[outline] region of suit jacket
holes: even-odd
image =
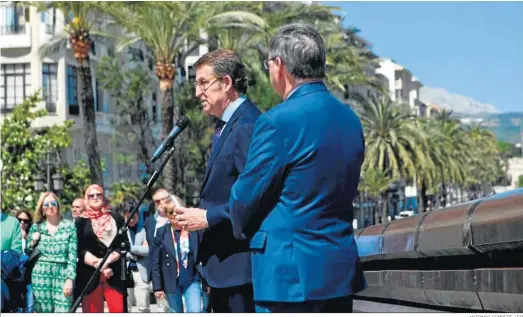
[[[210,227],[199,232],[201,236],[200,253],[199,257],[202,267],[202,274],[210,286],[216,288],[223,288],[251,284],[251,262],[248,242],[235,239],[232,232],[232,227],[229,210],[229,200],[231,188],[238,177],[244,170],[246,158],[255,122],[261,113],[255,105],[247,99],[238,107],[226,125],[220,137],[214,146],[208,162],[200,197],[200,207],[207,210],[207,220]]]
[[[149,282],[148,275],[148,261],[149,247],[148,245],[144,246],[143,244],[146,239],[146,233],[145,228],[141,228],[136,234],[135,236],[130,229],[127,231],[130,244],[130,252],[136,260],[137,267],[141,277],[144,282]]]
[[[232,189],[230,204],[234,233],[240,239],[250,238],[254,295],[255,301],[298,302],[335,298],[349,295],[364,288],[364,278],[353,233],[353,211],[352,202],[357,190],[364,153],[364,140],[361,122],[353,111],[330,94],[326,86],[320,82],[305,84],[297,89],[287,100],[260,116],[256,123],[245,169]]]
[[[153,244],[151,252],[151,278],[154,292],[162,290],[167,293],[175,293],[177,288],[177,268],[176,251],[172,237],[172,228],[169,224],[158,229],[157,233],[153,241]],[[197,232],[191,232],[189,235],[189,246],[192,254],[195,274],[199,276],[196,267],[197,261],[199,237]]]
[[[77,274],[75,282],[75,293],[76,291],[78,296],[86,285],[91,275],[95,272],[95,268],[84,263],[84,257],[87,251],[100,258],[104,256],[107,249],[106,245],[101,242],[93,231],[91,220],[89,219],[79,217],[74,221],[77,229],[78,243],[78,251]],[[121,279],[121,266],[119,260],[109,265],[113,272],[113,276],[107,280],[109,285],[121,292],[123,291],[123,285]],[[114,219],[118,230],[122,227],[125,221],[123,217],[116,213],[111,213],[111,215]],[[97,277],[85,293],[88,294],[94,291],[98,285],[100,279]],[[116,252],[120,252],[120,245],[128,237],[124,236],[118,238],[117,234],[118,241],[114,250]]]
[[[145,219],[144,226],[146,239],[148,246],[152,246],[156,232],[156,227],[157,221],[156,219],[157,213],[156,213]],[[147,280],[151,282],[151,256],[152,248],[149,248],[149,253],[145,261],[147,270]]]

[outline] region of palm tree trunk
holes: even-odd
[[[153,171],[152,165],[150,161],[151,156],[150,149],[150,144],[153,144],[152,137],[152,132],[148,126],[146,122],[141,122],[140,125],[141,125],[139,133],[138,142],[139,149],[138,156],[139,160],[145,165],[146,169],[146,174],[150,176]]]
[[[422,212],[426,212],[427,209],[427,205],[428,201],[426,192],[427,188],[425,181],[422,182],[421,191],[421,200],[420,205],[422,205],[422,209],[420,209]]]
[[[78,67],[80,78],[81,96],[83,117],[84,133],[84,138],[88,161],[91,183],[100,185],[102,187],[104,186],[103,181],[103,176],[100,159],[96,130],[96,120],[94,108],[94,102],[92,84],[89,55],[81,60],[77,60]]]
[[[388,221],[388,213],[389,215],[388,208],[388,204],[389,206],[388,200],[386,194],[384,195],[382,194],[382,215],[382,223],[387,223]]]
[[[173,90],[172,85],[161,89],[162,97],[162,141],[167,136],[172,129],[174,125],[174,109]],[[172,193],[176,193],[176,181],[178,177],[176,166],[175,157],[174,155],[165,166],[163,173],[163,182],[166,189]]]
[[[378,199],[374,201],[376,202],[375,203],[373,207],[374,221],[374,225],[376,225],[380,223],[379,218],[380,220],[380,216],[379,214],[381,205],[381,201],[382,200]]]

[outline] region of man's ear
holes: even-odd
[[[283,77],[283,73],[285,66],[281,58],[280,57],[276,57],[274,61],[276,63],[275,67],[276,66],[278,70],[278,75],[281,77]]]
[[[224,84],[226,92],[229,92],[231,88],[232,89],[234,85],[233,86],[232,78],[228,75],[227,75],[222,78],[222,83]]]

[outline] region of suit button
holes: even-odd
[[[166,257],[169,257],[168,253],[167,255],[166,253]]]
[[[168,266],[170,266],[170,263],[165,264]]]

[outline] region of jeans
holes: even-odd
[[[26,297],[24,313],[33,313],[34,311],[34,298],[33,293],[32,284],[28,284],[26,288]]]
[[[204,313],[211,313],[210,296],[210,294],[207,294],[207,290],[203,288],[202,289],[202,307],[201,312]]]
[[[176,293],[165,293],[168,302],[171,310],[171,312],[181,313],[184,312],[183,308],[182,295],[185,300],[186,306],[186,312],[193,313],[200,312],[201,308],[201,285],[200,281],[195,281],[186,288],[184,289],[178,285]]]

